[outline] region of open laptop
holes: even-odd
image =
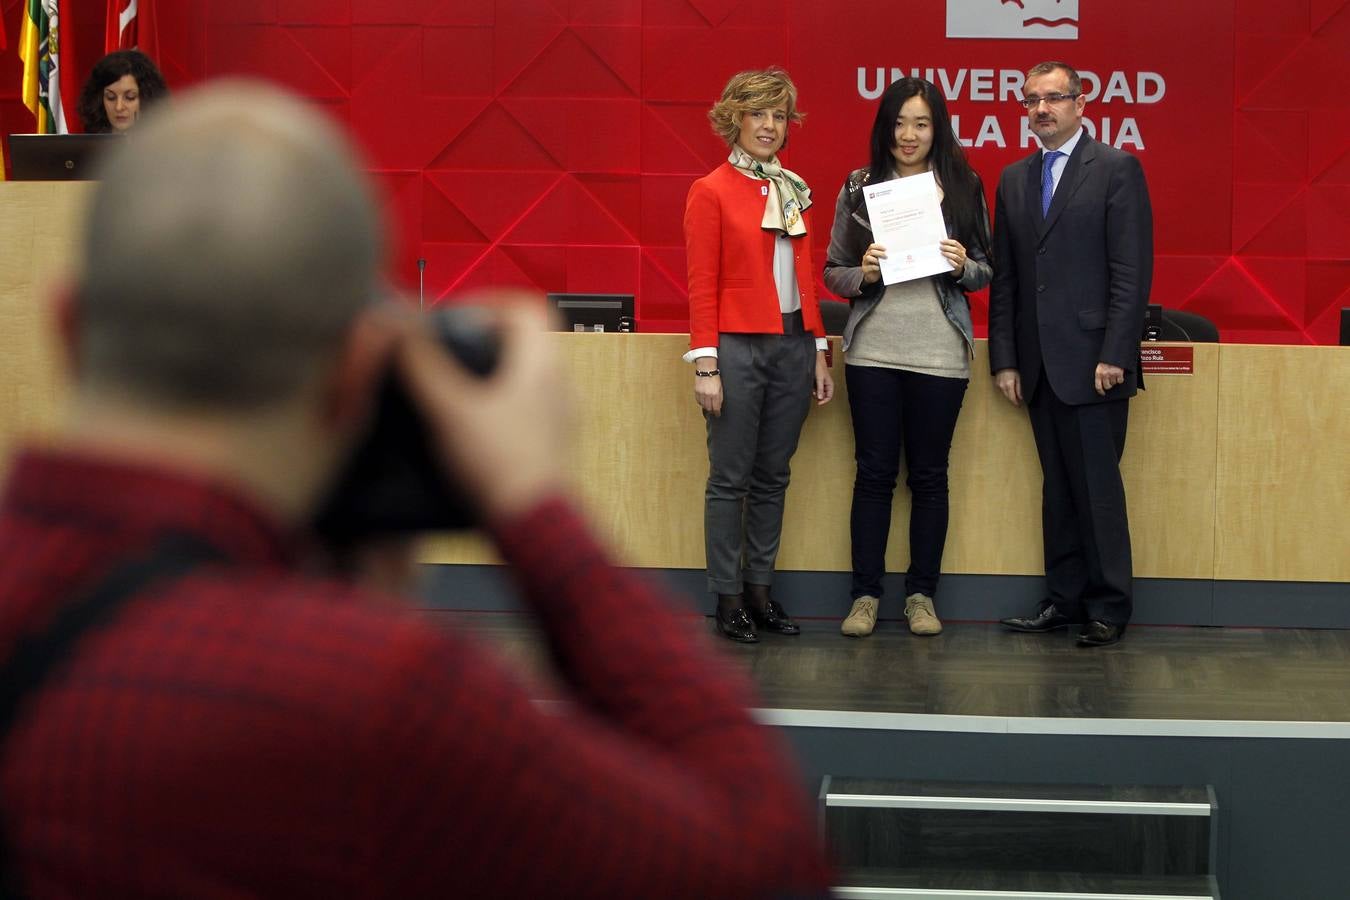
[[[9,138],[13,179],[35,181],[70,180],[93,180],[96,176],[95,164],[102,152],[114,142],[125,139],[122,134],[12,134]]]

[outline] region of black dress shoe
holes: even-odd
[[[1124,632],[1124,625],[1103,622],[1094,620],[1087,623],[1078,636],[1077,642],[1081,646],[1097,647],[1110,645],[1119,642]]]
[[[800,633],[800,627],[787,615],[782,607],[775,601],[771,599],[765,603],[763,610],[758,609],[753,603],[747,607],[751,617],[758,628],[783,635],[796,635]]]
[[[751,643],[758,642],[758,637],[753,623],[745,607],[736,607],[724,612],[719,609],[715,615],[715,620],[718,631],[731,640],[743,643]]]
[[[1015,631],[1035,633],[1047,632],[1068,627],[1075,622],[1070,617],[1059,612],[1053,604],[1048,604],[1033,617],[1015,617],[1000,619],[1001,624]]]

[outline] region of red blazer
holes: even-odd
[[[684,223],[687,255],[691,348],[718,346],[718,333],[782,333],[782,318],[773,272],[774,246],[778,233],[761,227],[766,200],[763,188],[773,189],[768,181],[748,178],[726,162],[706,176],[694,182],[688,195]],[[817,338],[825,334],[814,287],[814,268],[808,234],[791,238],[804,325]],[[803,216],[804,225],[809,222],[809,209]]]

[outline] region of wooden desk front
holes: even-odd
[[[1350,351],[1337,347],[1194,345],[1194,375],[1149,375],[1148,388],[1131,403],[1129,436],[1124,461],[1136,576],[1159,578],[1350,582],[1350,470]],[[588,510],[628,564],[662,568],[702,568],[702,499],[707,467],[703,424],[692,396],[692,377],[679,356],[687,346],[685,335],[558,335],[559,348],[566,370],[565,388],[575,411],[576,431],[569,453],[575,485]],[[1043,571],[1040,526],[1040,471],[1026,413],[1006,403],[987,376],[987,350],[981,340],[951,455],[951,521],[943,571],[972,574],[1039,574]],[[836,400],[810,413],[793,466],[779,567],[784,570],[849,570],[848,517],[854,471],[846,389],[836,352]],[[459,536],[432,540],[424,557],[429,562],[489,562],[494,555],[479,539]],[[887,571],[906,569],[909,498],[902,484],[897,492]]]

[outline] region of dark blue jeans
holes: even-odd
[[[912,501],[909,528],[910,562],[905,584],[906,595],[920,593],[933,597],[937,585],[948,524],[948,460],[952,437],[968,383],[966,379],[939,377],[895,369],[847,365],[846,376],[855,443],[856,472],[850,521],[853,573],[851,595],[854,599],[866,595],[881,597],[894,493],[903,451]]]

